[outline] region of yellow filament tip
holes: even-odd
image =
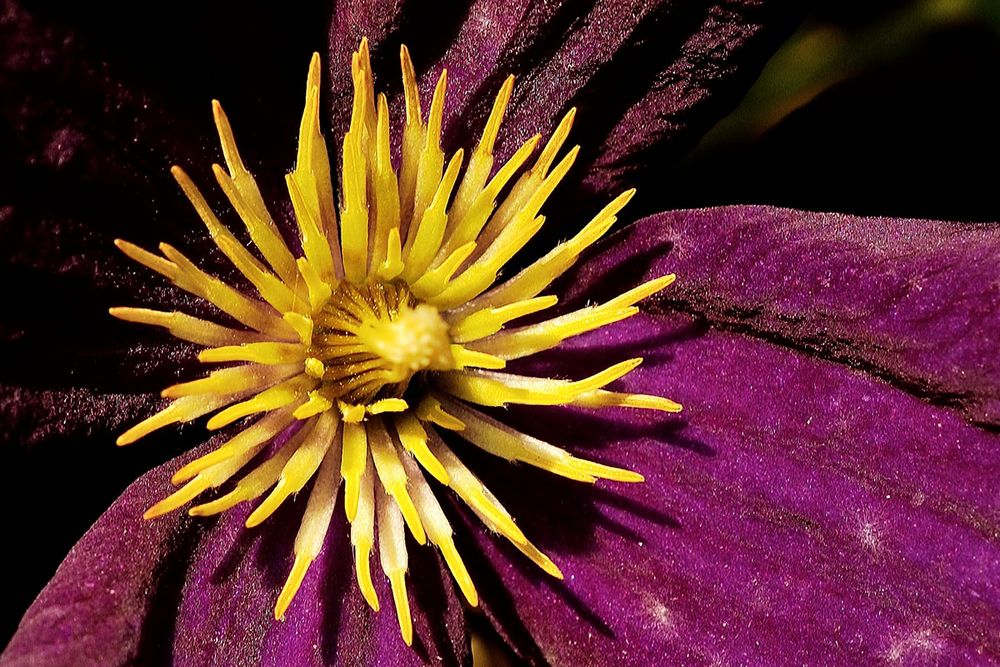
[[[469,604],[474,607],[478,606],[478,595],[468,571],[457,550],[452,539],[448,538],[442,542],[439,546],[450,570],[458,583],[459,587]]]
[[[405,523],[418,543],[422,545],[427,541],[426,535],[415,506],[412,500],[406,490],[405,486],[401,485],[387,490],[396,502],[404,518]]]
[[[300,554],[296,554],[293,566],[284,585],[278,597],[274,611],[274,618],[277,620],[284,620],[285,612],[299,589],[311,563],[312,559]]]
[[[405,581],[405,571],[399,570],[389,573],[391,588],[398,620],[402,637],[407,646],[412,645],[412,618],[410,613],[409,602],[407,595]]]
[[[377,612],[380,608],[380,606],[372,580],[370,566],[370,546],[364,545],[357,545],[355,552],[355,561],[356,577],[363,596],[373,610]]]

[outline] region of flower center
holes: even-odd
[[[319,364],[311,363],[313,376],[323,380],[323,391],[331,399],[335,398],[349,405],[365,404],[388,398],[401,398],[411,378],[422,370],[447,370],[455,367],[447,324],[434,306],[417,302],[405,285],[379,282],[356,286],[345,281],[340,283],[322,310],[315,318],[317,327],[313,337],[312,356]]]
[[[401,49],[405,119],[398,162],[393,161],[388,98],[376,95],[367,40],[352,56],[354,106],[339,158],[341,196],[335,197],[332,162],[320,129],[321,65],[317,54],[311,62],[295,169],[285,176],[302,252],[298,257],[288,245],[237,150],[229,123],[218,102],[213,107],[227,168],[214,165],[215,177],[248,230],[253,246],[245,247],[219,220],[195,184],[178,166],[171,170],[219,248],[256,290],[247,294],[203,271],[172,245],[160,244],[162,256],[118,239],[120,250],[239,323],[236,328],[176,312],[130,307],[112,308],[112,316],[162,327],[178,338],[205,346],[197,358],[207,364],[232,364],[162,391],[173,402],[121,434],[116,443],[126,445],[161,427],[214,413],[205,425],[215,431],[257,414],[219,447],[183,465],[171,479],[182,486],[144,512],[149,519],[177,509],[210,489],[229,489],[190,508],[191,515],[208,516],[267,495],[246,518],[247,528],[259,525],[290,497],[311,485],[294,546],[294,562],[274,607],[275,618],[282,618],[322,548],[342,487],[358,586],[371,608],[381,608],[370,570],[376,543],[405,644],[414,640],[407,588],[407,529],[416,543],[436,545],[468,604],[476,606],[479,597],[454,540],[450,523],[424,473],[453,490],[490,531],[501,535],[546,573],[562,578],[559,568],[528,539],[502,504],[460,459],[465,446],[581,482],[642,482],[642,474],[576,457],[568,451],[508,427],[478,408],[512,404],[680,411],[681,405],[662,397],[606,388],[638,366],[642,359],[624,360],[586,378],[570,380],[503,372],[508,362],[558,347],[564,341],[637,314],[639,302],[671,284],[673,274],[647,281],[609,300],[520,325],[517,320],[555,306],[558,297],[543,293],[609,230],[634,191],[621,192],[573,236],[498,284],[498,276],[543,225],[542,206],[575,162],[578,146],[559,156],[576,112],[570,109],[528,167],[542,137],[530,137],[503,164],[495,164],[493,150],[513,88],[513,77],[502,84],[477,145],[446,160],[440,143],[448,75],[440,73],[425,121],[414,66],[405,47]],[[455,448],[441,436],[446,430],[465,442]]]

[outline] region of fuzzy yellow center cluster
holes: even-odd
[[[454,360],[451,353],[448,327],[435,308],[426,304],[421,304],[414,307],[404,306],[393,319],[373,319],[362,324],[357,336],[369,349],[391,366],[390,378],[402,383],[415,373],[424,369],[447,370],[454,368]]]
[[[209,415],[208,429],[233,428],[216,448],[181,467],[171,479],[178,489],[145,512],[150,519],[202,498],[188,513],[204,517],[255,501],[245,525],[258,526],[291,496],[309,488],[288,578],[275,603],[275,618],[283,618],[313,561],[320,555],[342,493],[359,587],[373,610],[381,608],[370,570],[374,550],[390,588],[403,639],[413,641],[406,577],[408,541],[437,546],[468,603],[476,606],[479,596],[454,542],[451,524],[434,488],[449,486],[490,531],[500,534],[547,573],[561,578],[559,568],[530,542],[501,503],[462,462],[462,452],[472,446],[507,461],[527,464],[582,483],[642,481],[638,473],[575,457],[563,449],[506,426],[482,409],[517,404],[680,411],[680,405],[660,396],[607,389],[639,365],[642,359],[623,360],[582,379],[566,380],[504,373],[506,362],[554,348],[563,341],[637,314],[637,303],[671,284],[673,274],[652,279],[610,300],[545,318],[536,315],[557,305],[558,297],[542,293],[609,229],[634,192],[621,193],[572,237],[500,283],[500,272],[546,222],[540,209],[574,163],[579,148],[562,151],[576,112],[570,111],[539,151],[540,135],[531,138],[498,165],[492,153],[513,88],[512,77],[502,85],[476,147],[446,156],[440,144],[447,75],[441,72],[425,120],[414,67],[404,46],[401,53],[404,118],[399,160],[391,158],[389,100],[375,93],[367,41],[352,58],[354,93],[351,121],[334,164],[341,165],[335,186],[328,149],[320,130],[320,69],[318,55],[311,62],[295,169],[285,179],[296,222],[296,243],[289,243],[238,152],[230,123],[217,101],[213,108],[226,164],[211,169],[253,243],[247,248],[217,217],[193,181],[178,166],[171,170],[217,246],[253,291],[248,294],[199,268],[175,247],[161,243],[158,254],[121,240],[115,242],[128,256],[215,307],[224,325],[182,313],[131,307],[110,310],[119,319],[162,327],[178,338],[204,346],[198,360],[218,367],[204,377],[165,388],[166,407],[121,434],[118,444],[129,444],[159,428]]]
[[[346,416],[351,410],[361,416],[375,404],[385,408],[393,405],[405,407],[402,400],[410,379],[421,370],[450,370],[455,368],[448,325],[435,307],[427,304],[416,303],[406,286],[389,283],[372,282],[359,287],[342,281],[314,317],[305,339],[305,373],[321,382],[314,394],[323,406],[331,406],[335,400],[341,403]]]

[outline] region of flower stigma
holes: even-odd
[[[240,424],[217,448],[182,466],[171,478],[178,489],[145,512],[147,520],[178,509],[212,489],[226,489],[187,509],[192,516],[210,516],[262,497],[245,522],[249,528],[263,523],[286,499],[311,485],[293,550],[295,559],[273,611],[282,620],[311,565],[320,554],[342,484],[357,581],[370,607],[381,608],[370,570],[374,547],[391,593],[403,640],[410,645],[413,631],[407,591],[407,531],[416,543],[437,546],[467,603],[477,606],[478,596],[434,487],[450,487],[491,532],[499,534],[548,574],[562,579],[558,566],[529,541],[507,510],[462,461],[462,448],[473,447],[510,462],[521,462],[579,482],[642,482],[641,474],[587,460],[507,426],[481,409],[512,404],[636,408],[678,413],[682,406],[661,396],[611,391],[605,388],[637,367],[642,359],[623,360],[591,376],[573,381],[504,373],[507,362],[554,348],[565,340],[637,314],[637,303],[673,283],[672,273],[642,284],[611,300],[517,326],[517,320],[555,306],[558,298],[541,294],[608,230],[635,191],[620,194],[575,235],[502,282],[500,272],[543,226],[542,206],[576,159],[578,147],[562,153],[576,111],[570,110],[539,152],[540,134],[532,137],[499,166],[492,153],[513,88],[513,76],[501,86],[477,146],[446,158],[440,144],[448,73],[441,72],[425,120],[413,65],[405,46],[401,51],[405,116],[398,164],[393,163],[387,98],[375,93],[367,39],[352,57],[354,94],[350,126],[343,139],[338,197],[319,120],[320,60],[315,53],[310,65],[295,168],[285,177],[299,243],[288,244],[239,154],[228,119],[217,101],[212,105],[226,166],[212,165],[215,178],[245,226],[253,246],[247,247],[219,220],[193,181],[177,166],[171,171],[215,243],[253,291],[241,289],[203,271],[176,248],[160,243],[158,255],[121,239],[115,243],[127,256],[216,307],[225,325],[177,312],[133,307],[111,308],[113,317],[165,328],[175,337],[204,347],[198,360],[217,367],[204,377],[165,388],[168,406],[124,432],[116,442],[125,446],[162,427],[209,415],[208,430]]]

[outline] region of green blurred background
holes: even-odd
[[[1000,0],[846,0],[825,3],[794,35],[768,65],[739,108],[706,137],[669,177],[675,208],[732,203],[766,203],[813,210],[971,221],[1000,221],[1000,54]]]

